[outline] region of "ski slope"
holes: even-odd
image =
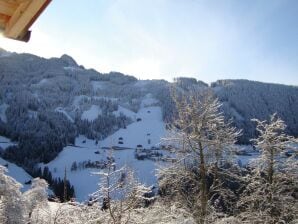
[[[91,168],[71,171],[71,166],[75,160],[77,163],[90,160],[95,161],[107,160],[106,159],[112,152],[116,162],[116,168],[119,168],[125,165],[133,169],[139,181],[149,186],[155,185],[157,181],[155,175],[158,164],[150,160],[137,160],[134,155],[135,149],[137,145],[141,145],[145,148],[149,148],[159,145],[161,137],[165,136],[166,132],[165,125],[162,119],[162,115],[161,108],[157,106],[150,106],[150,103],[156,103],[156,100],[152,100],[147,98],[142,103],[143,107],[136,113],[119,106],[118,111],[136,118],[135,122],[127,126],[126,129],[121,129],[116,132],[97,144],[95,140],[88,139],[84,136],[76,137],[75,146],[66,146],[56,159],[47,164],[41,164],[48,166],[52,173],[53,177],[64,178],[64,170],[66,167],[67,173],[67,177],[75,188],[76,197],[78,201],[83,201],[88,200],[88,195],[94,192],[98,189],[98,184],[100,181],[100,177],[92,174],[92,173],[100,170]],[[118,146],[126,149],[121,150],[109,150],[113,146]],[[98,150],[99,154],[95,154]],[[170,152],[162,152],[166,154]]]
[[[102,147],[119,146],[130,148],[136,148],[137,145],[141,145],[145,148],[150,148],[153,146],[159,146],[161,137],[165,136],[166,131],[165,126],[162,120],[161,108],[156,106],[157,107],[149,107],[141,108],[135,115],[137,121],[133,122],[132,124],[128,125],[126,129],[121,129],[101,142]],[[119,139],[123,138],[122,139],[123,144],[119,144]]]
[[[115,111],[112,113],[116,116],[120,116],[121,114],[126,115],[124,116],[131,118],[134,122],[136,119],[136,115],[138,115],[134,112],[119,105],[117,111]]]
[[[89,195],[96,191],[100,182],[100,176],[92,174],[100,169],[92,168],[83,168],[72,171],[71,168],[75,161],[77,164],[85,162],[106,161],[108,156],[114,156],[117,169],[125,165],[133,169],[136,175],[137,179],[148,186],[157,184],[156,169],[166,162],[155,162],[151,160],[137,160],[134,155],[136,147],[140,144],[143,148],[150,149],[153,147],[158,147],[161,143],[161,138],[167,136],[167,132],[162,117],[162,112],[160,106],[155,106],[157,102],[151,95],[146,95],[141,103],[141,107],[139,111],[135,113],[123,107],[119,106],[117,111],[134,118],[134,122],[127,126],[126,129],[120,129],[105,139],[96,143],[96,141],[81,135],[76,138],[74,146],[66,146],[55,159],[47,164],[41,164],[41,166],[48,166],[54,178],[63,178],[65,167],[67,171],[67,177],[75,189],[76,199],[81,202],[89,199]],[[255,156],[239,156],[238,159],[241,160],[243,165],[249,162]],[[176,156],[165,150],[159,150],[165,156],[175,157]],[[110,150],[115,146],[121,148],[120,150]],[[93,118],[91,115],[85,118],[87,119]]]
[[[94,120],[102,113],[101,108],[100,110],[99,106],[95,105],[91,105],[91,107],[87,110],[82,113],[81,118],[83,120],[93,121]]]

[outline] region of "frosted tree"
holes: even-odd
[[[177,111],[177,115],[173,126],[175,137],[167,139],[171,141],[179,141],[178,146],[188,155],[182,160],[185,167],[186,166],[191,166],[191,168],[188,167],[189,172],[183,172],[181,178],[171,181],[171,174],[175,174],[175,169],[169,169],[165,172],[161,172],[161,174],[165,179],[167,175],[170,183],[179,179],[179,185],[186,180],[191,182],[191,186],[184,185],[184,188],[198,188],[199,193],[198,198],[195,202],[198,207],[199,213],[199,223],[204,223],[207,213],[208,201],[210,197],[210,186],[208,186],[208,169],[215,166],[216,174],[218,177],[218,171],[219,161],[227,151],[231,150],[230,146],[235,143],[236,139],[240,134],[235,128],[231,127],[231,124],[225,121],[224,117],[220,110],[221,105],[217,99],[213,96],[212,92],[206,90],[202,91],[198,90],[193,90],[186,93],[178,93],[174,90],[173,98],[176,104]],[[199,186],[192,183],[199,182]]]
[[[274,179],[275,174],[275,170],[276,170],[280,160],[278,158],[285,149],[290,148],[296,149],[290,145],[298,141],[293,137],[285,134],[286,125],[285,125],[284,121],[278,118],[276,114],[273,114],[270,119],[270,122],[264,121],[260,121],[257,119],[253,119],[257,124],[257,130],[259,134],[258,138],[252,140],[256,147],[260,149],[262,153],[260,163],[262,170],[266,174],[266,178],[269,184],[272,184]]]
[[[47,189],[48,185],[46,181],[42,179],[38,178],[36,178],[32,180],[32,182],[31,189],[30,189],[24,193],[22,197],[25,202],[26,215],[27,213],[29,219],[32,223],[32,219],[34,219],[35,223],[39,223],[35,220],[39,220],[39,210],[45,209],[47,205],[47,198],[48,200]]]
[[[146,187],[138,182],[135,178],[132,170],[127,167],[123,167],[119,169],[116,169],[116,165],[111,155],[107,165],[106,171],[102,172],[98,172],[94,173],[101,177],[100,179],[99,190],[92,195],[95,201],[99,201],[102,205],[102,210],[108,214],[107,219],[108,223],[118,224],[127,223],[129,222],[132,211],[138,207],[143,205],[145,201],[153,199],[149,197],[144,196],[150,192],[150,188]]]
[[[285,130],[286,126],[283,121],[274,114],[273,113],[269,121],[261,121],[254,119],[257,124],[257,130],[259,134],[258,138],[252,140],[261,153],[261,157],[256,162],[255,166],[251,172],[251,175],[247,175],[247,186],[241,199],[238,204],[241,211],[241,217],[251,223],[258,223],[262,222],[269,223],[290,223],[292,220],[297,219],[298,209],[298,198],[297,194],[298,186],[298,177],[297,173],[298,167],[297,159],[293,158],[298,149],[294,147],[297,140],[291,136],[285,135]],[[283,156],[283,151],[286,149],[292,149],[294,153],[291,157],[287,159]]]
[[[5,172],[7,172],[6,168],[0,165],[0,222],[4,224],[11,224],[9,223],[20,224],[25,223],[26,217],[26,215],[24,209],[24,205],[25,203],[23,199],[22,200],[22,195],[20,191],[21,185],[16,181],[12,178],[6,175]]]

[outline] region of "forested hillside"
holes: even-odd
[[[155,103],[161,106],[165,123],[170,122],[173,117],[175,110],[170,91],[171,87],[176,86],[183,91],[199,88],[203,90],[210,89],[207,84],[192,78],[178,78],[172,83],[162,80],[138,80],[134,77],[115,72],[111,72],[107,74],[100,73],[92,69],[86,69],[69,56],[65,55],[59,58],[46,59],[29,54],[17,54],[1,50],[0,55],[0,134],[18,142],[18,145],[12,146],[2,153],[2,157],[29,169],[39,162],[48,162],[55,158],[65,145],[74,144],[75,137],[81,134],[93,139],[100,140],[133,122],[137,118],[127,115],[124,110],[128,109],[137,113],[143,97],[150,94],[159,101]],[[298,87],[262,83],[243,80],[222,80],[211,84],[211,88],[223,104],[223,110],[226,118],[233,118],[234,123],[238,128],[243,129],[243,134],[238,141],[242,143],[249,143],[250,138],[256,136],[254,124],[251,122],[251,118],[266,119],[275,112],[284,120],[288,127],[287,133],[298,136]]]
[[[287,125],[287,133],[298,137],[298,86],[289,86],[278,84],[273,84],[244,80],[220,80],[211,84],[211,85],[220,101],[222,102],[225,115],[233,119],[236,126],[243,130],[243,134],[239,139],[241,143],[249,143],[248,139],[256,137],[255,126],[251,119],[256,118],[263,120],[268,119],[270,114],[276,113],[284,120]]]
[[[166,87],[168,83],[164,81],[139,81],[134,77],[115,72],[104,74],[79,66],[71,57],[64,55],[60,58],[45,59],[33,55],[12,53],[0,50],[0,135],[6,136],[19,143],[3,151],[1,156],[30,170],[38,162],[48,162],[55,158],[65,145],[74,144],[74,140],[77,135],[83,134],[90,138],[101,140],[120,128],[124,128],[136,118],[124,115],[123,108],[135,111],[139,109],[142,97],[149,93],[148,89],[160,97],[165,91],[167,96],[169,95]]]

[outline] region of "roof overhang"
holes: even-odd
[[[30,38],[31,31],[28,30],[31,26],[52,0],[0,0],[0,29],[3,32],[4,36],[13,39],[27,42]]]

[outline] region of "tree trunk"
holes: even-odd
[[[274,167],[274,153],[273,149],[270,149],[270,155],[268,163],[269,163],[268,166],[268,181],[270,185],[273,183]]]
[[[219,167],[218,169],[220,158],[219,148],[218,150],[217,148],[215,154],[216,160],[215,164],[214,177],[214,186],[215,186],[217,185],[219,181],[218,180],[218,173]]]
[[[208,195],[207,188],[207,181],[206,166],[204,156],[203,148],[201,142],[199,143],[200,157],[200,175],[201,187],[200,185],[201,201],[200,224],[204,224],[205,218],[207,211],[207,204],[208,200],[207,193]]]

